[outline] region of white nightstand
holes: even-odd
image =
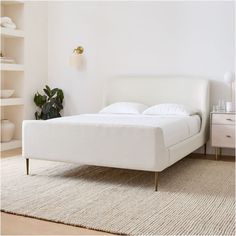
[[[221,148],[235,148],[235,112],[211,112],[211,145],[216,148],[216,161],[218,158],[218,152],[220,149],[220,155],[221,153]]]

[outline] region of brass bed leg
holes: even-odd
[[[219,151],[220,149],[220,157],[222,157],[222,148],[220,146]]]
[[[157,191],[158,187],[158,172],[155,172],[155,191]]]
[[[207,153],[207,143],[205,143],[204,146],[204,155],[208,154]]]
[[[26,158],[26,174],[29,175],[29,160],[30,159]]]

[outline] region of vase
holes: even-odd
[[[13,123],[8,120],[4,119],[2,120],[1,121],[1,142],[8,142],[12,140],[14,134],[15,126]]]
[[[226,111],[229,112],[233,112],[234,111],[234,107],[232,102],[226,102]]]

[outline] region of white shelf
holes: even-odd
[[[13,106],[20,105],[24,105],[24,101],[23,98],[3,98],[5,99],[0,99],[0,104],[1,108],[3,106]]]
[[[24,4],[24,1],[22,0],[1,0],[1,4],[5,5],[20,4]]]
[[[1,63],[0,65],[1,71],[24,71],[24,65],[20,64],[13,64]]]
[[[13,149],[18,148],[20,148],[22,145],[21,140],[18,140],[14,139],[8,142],[4,142],[0,143],[1,146],[0,151],[4,151]]]
[[[1,28],[0,33],[1,31],[1,36],[12,38],[23,38],[24,36],[24,31],[17,29],[10,29],[2,27]]]

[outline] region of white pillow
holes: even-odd
[[[99,113],[106,114],[141,114],[144,110],[148,108],[149,107],[145,105],[140,103],[128,102],[121,102],[117,103],[114,103],[102,109]]]
[[[190,108],[184,105],[180,104],[169,104],[165,103],[167,104],[161,104],[150,107],[143,112],[144,115],[173,115],[188,116],[193,115],[198,113],[198,111]]]

